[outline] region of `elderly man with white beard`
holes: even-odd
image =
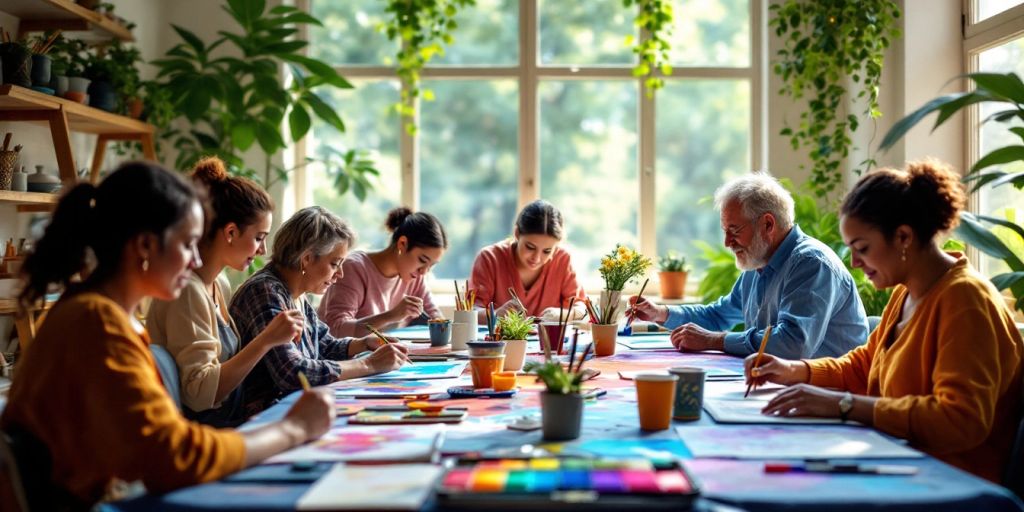
[[[766,327],[772,327],[765,351],[776,356],[792,359],[841,356],[866,341],[868,332],[867,319],[853,279],[839,258],[828,246],[806,235],[794,223],[794,203],[790,194],[768,173],[753,173],[728,182],[715,192],[715,205],[720,211],[725,245],[734,252],[737,266],[743,271],[729,294],[708,305],[662,306],[640,298],[636,308],[636,318],[657,322],[673,330],[671,336],[672,344],[681,351],[720,350],[739,357],[758,352]],[[742,332],[727,332],[741,322],[745,325]],[[636,297],[630,297],[631,304],[638,302]]]

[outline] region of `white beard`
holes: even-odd
[[[741,270],[746,271],[759,269],[767,265],[769,243],[759,234],[755,234],[752,239],[750,246],[745,250],[745,258],[742,260],[737,254],[736,261],[737,267]]]

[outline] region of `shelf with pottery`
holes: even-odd
[[[19,212],[51,211],[57,203],[58,195],[53,193],[29,192],[5,190],[0,190],[0,204],[12,205],[16,206]]]
[[[144,122],[90,107],[80,103],[9,84],[0,86],[0,121],[30,121],[47,123],[50,129],[57,158],[60,180],[65,183],[78,181],[70,138],[71,131],[98,135],[97,143],[92,162],[90,180],[97,182],[107,144],[114,141],[137,141],[141,143],[144,157],[151,160],[156,160],[154,139],[155,127]]]
[[[33,32],[60,29],[66,32],[84,32],[85,34],[75,34],[80,38],[84,35],[89,39],[108,39],[112,37],[124,41],[133,41],[132,32],[126,27],[102,14],[82,6],[71,0],[4,0],[0,10],[19,19],[19,37],[29,32]]]

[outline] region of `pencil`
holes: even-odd
[[[758,367],[766,347],[766,345],[771,333],[772,327],[770,324],[766,329],[765,333],[762,339],[759,350],[751,369],[753,372],[753,369]],[[753,380],[748,385],[743,398],[747,398],[751,390],[753,385]]]
[[[311,387],[307,377],[302,371],[299,371],[297,376],[301,384],[304,391],[310,391]]]

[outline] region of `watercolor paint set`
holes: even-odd
[[[634,508],[688,510],[699,493],[696,485],[679,461],[673,459],[661,460],[564,457],[490,459],[464,458],[455,460],[439,481],[437,491],[441,507],[499,509],[542,508],[575,509],[582,510]]]

